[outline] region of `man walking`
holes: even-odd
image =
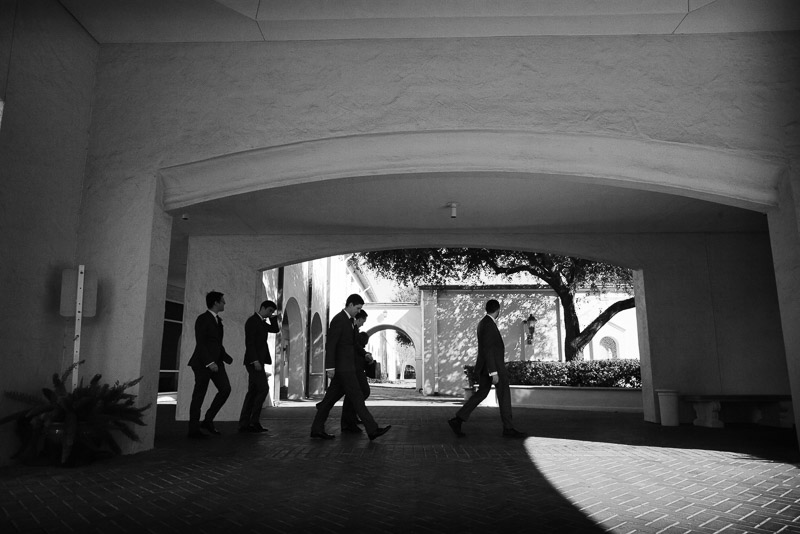
[[[213,425],[213,420],[230,395],[231,386],[224,366],[233,362],[232,358],[227,354],[222,344],[223,338],[222,320],[218,314],[225,309],[225,299],[221,292],[211,291],[206,296],[207,311],[198,316],[195,323],[195,335],[196,347],[188,363],[195,375],[195,383],[189,410],[189,438],[203,438],[208,437],[200,431],[201,428],[215,435],[221,434]],[[204,419],[200,423],[200,412],[208,388],[209,380],[213,382],[218,391],[207,411]]]
[[[323,400],[316,405],[317,411],[311,427],[311,437],[328,440],[336,436],[325,432],[325,422],[334,404],[346,394],[351,400],[358,416],[363,422],[369,438],[373,440],[387,432],[392,426],[379,427],[365,405],[363,395],[356,376],[355,360],[356,356],[356,336],[355,315],[363,308],[364,301],[357,293],[347,297],[345,308],[332,318],[328,331],[325,360],[326,374],[331,380]]]
[[[369,337],[367,333],[359,331],[364,324],[368,316],[367,312],[362,309],[355,315],[356,325],[356,346],[355,367],[356,377],[365,401],[369,396],[371,391],[369,385],[366,372],[366,366],[373,361],[372,354],[366,351],[366,347]],[[349,433],[360,433],[364,431],[358,426],[359,422],[355,408],[350,398],[345,394],[342,408],[341,419],[341,431]]]
[[[243,404],[239,420],[239,432],[244,433],[248,432],[257,433],[268,431],[260,423],[260,417],[263,405],[269,393],[268,379],[270,375],[264,367],[272,363],[268,342],[269,333],[278,333],[280,329],[278,318],[275,314],[277,306],[273,301],[266,300],[260,304],[260,309],[245,322],[245,347],[244,364],[248,374],[248,389]]]
[[[496,322],[500,312],[500,303],[496,300],[491,298],[485,305],[486,314],[477,326],[478,353],[475,367],[475,371],[478,377],[478,391],[465,402],[453,418],[448,420],[448,424],[457,436],[462,437],[466,435],[461,429],[462,424],[468,420],[472,412],[488,395],[493,384],[495,385],[503,431],[502,436],[510,438],[525,438],[526,434],[515,429],[513,425],[511,408],[510,391],[504,357],[505,348],[503,339]]]

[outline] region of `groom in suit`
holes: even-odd
[[[367,365],[373,362],[372,354],[366,351],[366,347],[369,337],[367,333],[359,331],[364,324],[368,316],[367,312],[362,309],[355,315],[356,333],[356,353],[355,362],[356,376],[365,401],[369,396],[371,391],[368,381],[366,370]],[[349,397],[345,396],[343,403],[341,417],[341,432],[356,433],[364,432],[357,425],[362,422],[358,419],[354,405]]]
[[[239,432],[246,433],[258,433],[268,431],[260,423],[260,417],[263,405],[269,393],[268,378],[271,374],[266,371],[265,366],[272,363],[268,342],[269,333],[278,333],[280,329],[279,319],[275,314],[277,306],[273,301],[267,300],[261,303],[259,310],[250,317],[245,323],[245,349],[244,364],[248,373],[248,390],[245,397],[239,420]]]
[[[512,420],[509,381],[504,359],[504,342],[497,325],[497,321],[500,311],[500,303],[496,300],[491,298],[485,305],[486,314],[477,326],[478,353],[475,367],[475,371],[478,377],[478,391],[469,398],[457,412],[454,418],[448,420],[448,424],[457,436],[462,437],[466,434],[461,429],[461,425],[468,420],[473,410],[488,396],[492,385],[495,385],[503,431],[502,436],[510,438],[525,438],[526,434],[515,429]]]
[[[188,363],[195,375],[195,384],[189,409],[189,438],[203,438],[208,437],[200,431],[201,428],[215,435],[221,434],[213,425],[213,420],[231,393],[231,388],[224,364],[230,364],[234,361],[227,353],[222,343],[223,337],[222,318],[218,315],[225,309],[225,299],[221,292],[211,291],[206,296],[207,311],[199,315],[195,323],[195,333],[196,347]],[[217,393],[208,409],[202,422],[200,422],[200,413],[210,380],[214,383]]]
[[[355,316],[363,308],[364,301],[357,293],[347,297],[345,308],[332,318],[328,331],[325,360],[326,374],[331,380],[323,400],[316,405],[317,411],[311,427],[311,437],[325,440],[334,439],[334,435],[325,432],[325,422],[334,404],[346,394],[350,399],[358,416],[363,422],[369,438],[373,440],[387,432],[392,426],[379,427],[365,405],[363,392],[360,387],[356,373],[356,364],[355,360],[357,356],[356,341],[357,330]]]

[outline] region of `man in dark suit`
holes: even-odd
[[[245,397],[239,421],[239,432],[259,433],[268,431],[260,423],[260,417],[263,405],[269,393],[268,375],[264,366],[272,363],[269,347],[267,341],[270,333],[278,333],[280,329],[278,317],[274,315],[278,306],[272,301],[266,300],[260,304],[260,309],[245,322],[245,347],[244,364],[248,374],[248,390]]]
[[[475,367],[475,371],[478,377],[478,391],[465,402],[452,419],[448,420],[448,424],[456,435],[460,437],[466,435],[461,429],[462,423],[466,422],[474,409],[488,396],[492,385],[495,385],[503,431],[502,436],[510,438],[524,438],[526,434],[515,429],[513,425],[512,418],[509,382],[504,359],[504,342],[496,322],[500,312],[500,303],[496,300],[491,298],[485,305],[486,314],[477,326],[478,353]]]
[[[366,347],[369,337],[367,333],[359,331],[364,324],[368,316],[367,312],[362,309],[355,315],[356,325],[356,352],[355,363],[356,377],[365,401],[371,393],[366,372],[366,366],[373,361],[372,354],[366,351]],[[362,433],[362,429],[358,427],[359,422],[355,408],[349,396],[345,395],[341,416],[341,428],[342,432],[355,433]]]
[[[225,368],[225,363],[229,364],[234,361],[226,352],[222,344],[223,338],[223,327],[219,313],[225,310],[225,300],[223,294],[212,290],[206,296],[207,311],[199,315],[195,323],[195,333],[196,347],[188,363],[195,375],[195,384],[190,405],[188,438],[203,438],[207,436],[200,431],[201,428],[215,435],[221,434],[213,425],[213,420],[230,395],[231,387]],[[210,380],[218,390],[201,423],[200,413]]]
[[[353,294],[347,298],[345,308],[332,318],[328,331],[325,360],[326,374],[331,380],[323,400],[316,405],[317,411],[311,427],[311,438],[332,439],[336,437],[325,432],[325,422],[334,404],[346,394],[351,400],[358,416],[363,422],[370,440],[374,439],[386,433],[392,426],[379,427],[365,405],[363,395],[356,376],[355,360],[356,356],[356,335],[355,316],[362,308],[364,301],[359,295]]]

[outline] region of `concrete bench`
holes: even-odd
[[[694,425],[715,428],[721,428],[725,426],[723,421],[720,417],[720,411],[725,407],[724,413],[732,416],[725,419],[729,422],[746,422],[790,428],[794,425],[794,418],[791,395],[680,395],[681,400],[688,402],[693,405],[696,417],[693,422]]]

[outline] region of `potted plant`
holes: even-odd
[[[21,392],[4,392],[7,398],[26,403],[31,407],[0,418],[0,425],[15,421],[17,432],[21,440],[21,448],[12,456],[26,462],[33,462],[44,456],[61,465],[71,465],[88,461],[101,454],[120,454],[121,450],[114,436],[117,431],[133,441],[140,441],[131,425],[144,426],[142,415],[151,406],[135,407],[136,395],[125,393],[127,389],[139,383],[141,378],[120,384],[117,380],[113,385],[99,383],[102,375],[96,374],[86,386],[82,379],[77,387],[67,392],[66,382],[71,372],[81,361],[72,365],[60,375],[53,374],[53,388],[42,388],[43,398]]]

